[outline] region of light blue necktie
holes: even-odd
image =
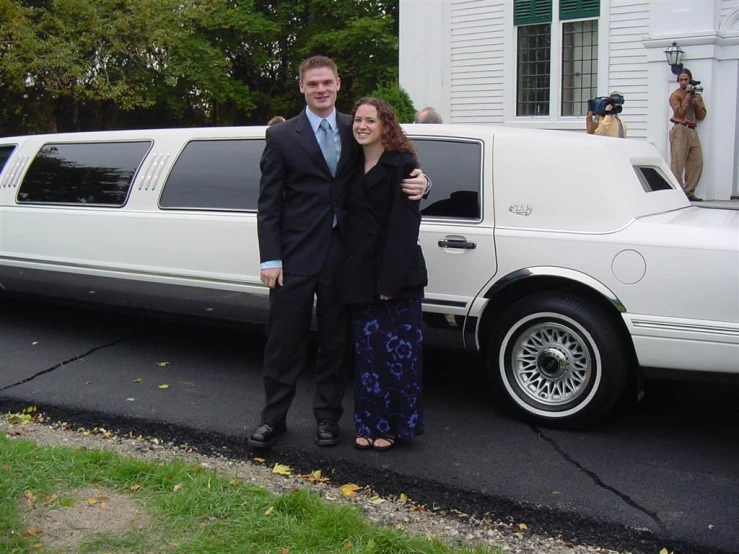
[[[331,172],[332,175],[335,175],[338,162],[338,157],[333,134],[329,123],[326,119],[322,119],[319,128],[319,142],[322,152]]]

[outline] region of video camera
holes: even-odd
[[[700,94],[702,93],[704,89],[701,85],[701,81],[694,80],[690,79],[689,83],[692,87],[689,92],[691,94]]]
[[[588,100],[587,103],[588,110],[599,116],[603,116],[607,114],[606,108],[610,105],[612,106],[610,113],[614,114],[618,114],[622,112],[622,107],[625,101],[623,95],[615,93],[607,97],[598,97]]]

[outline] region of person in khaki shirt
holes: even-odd
[[[707,111],[701,95],[696,92],[691,84],[692,76],[690,70],[684,69],[678,77],[679,88],[672,92],[669,98],[669,103],[673,111],[673,115],[670,120],[674,124],[669,134],[671,163],[671,169],[690,201],[703,201],[694,194],[703,169],[703,161],[702,148],[698,133],[696,129],[697,123],[705,118]]]
[[[592,134],[620,138],[626,138],[626,134],[627,130],[626,125],[615,113],[611,113],[614,105],[610,104],[605,107],[606,112],[605,116],[594,116],[593,111],[588,112],[586,118],[586,130],[588,134]]]

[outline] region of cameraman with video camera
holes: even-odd
[[[673,115],[670,121],[674,124],[669,134],[671,162],[671,169],[690,201],[703,201],[694,194],[701,175],[703,166],[702,146],[696,129],[697,123],[705,118],[707,112],[701,94],[703,89],[700,85],[700,81],[693,80],[692,73],[687,69],[683,69],[678,78],[679,88],[672,92],[669,99],[669,103],[673,111]]]
[[[626,126],[617,115],[621,113],[624,102],[624,96],[617,92],[613,92],[607,97],[598,97],[588,101],[588,110],[586,118],[586,129],[587,133],[596,135],[622,138],[626,138]]]

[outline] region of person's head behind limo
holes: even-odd
[[[302,62],[299,69],[300,77],[299,86],[309,108],[313,113],[321,117],[326,117],[334,111],[337,94],[340,89],[340,80],[335,62],[326,56],[312,56]]]

